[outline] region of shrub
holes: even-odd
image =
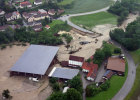
[[[54,83],[52,86],[53,90],[55,91],[59,91],[60,89],[59,83]]]
[[[110,82],[108,81],[105,82],[105,83],[100,86],[101,90],[106,91],[110,86]]]
[[[115,48],[114,51],[114,53],[118,54],[119,52],[121,55],[121,49],[119,48]]]

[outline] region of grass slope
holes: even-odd
[[[113,76],[110,81],[110,88],[106,91],[104,91],[98,94],[93,97],[89,97],[85,99],[88,100],[111,100],[115,95],[122,87],[126,79],[128,71],[128,64],[126,64],[126,68],[125,75],[124,77],[118,76]]]
[[[66,5],[70,4],[75,0],[64,0],[61,2],[57,4],[62,6]]]
[[[70,20],[74,23],[79,26],[81,26],[81,25],[85,27],[88,27],[88,29],[92,29],[94,26],[102,24],[112,24],[116,25],[117,23],[117,16],[107,12],[102,12],[94,14],[93,14],[81,16],[72,17]]]
[[[73,6],[72,4],[72,8],[70,9],[65,9],[66,13],[69,14],[80,13],[92,11],[106,7],[113,3],[113,0],[75,0]],[[67,0],[63,0],[65,1]]]
[[[140,63],[139,65],[140,61],[140,49],[137,50],[133,52],[131,52],[131,54],[135,62],[135,64],[139,64],[136,70],[136,78],[133,86],[131,90],[125,99],[126,100],[137,100],[138,96],[140,96]]]

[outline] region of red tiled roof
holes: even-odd
[[[88,62],[84,62],[82,66],[82,69],[89,70],[90,71],[91,70],[91,66]]]
[[[69,60],[78,61],[79,62],[83,62],[84,61],[84,57],[82,57],[74,56],[70,55]]]
[[[23,6],[31,5],[32,4],[28,1],[24,1],[26,2],[21,2],[20,5]]]
[[[96,64],[91,64],[91,68],[88,74],[87,73],[87,77],[90,77],[95,78],[97,73],[98,67],[98,65]]]
[[[116,71],[125,72],[125,60],[117,57],[117,58],[110,57],[108,60],[107,69],[113,70]]]

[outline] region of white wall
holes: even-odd
[[[76,65],[76,66],[80,66],[81,67],[83,63],[84,62],[72,61],[74,60],[69,60],[69,64]]]

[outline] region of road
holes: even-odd
[[[59,18],[59,19],[63,21],[67,21],[68,24],[73,27],[79,30],[84,32],[91,33],[92,35],[93,32],[80,27],[74,24],[69,20],[71,18],[69,17],[80,16],[85,15],[98,13],[103,11],[107,11],[109,8],[109,6],[107,7],[99,10],[88,12],[76,14],[65,15]]]
[[[112,40],[113,44],[114,44],[122,49],[123,52],[127,60],[128,64],[128,73],[127,78],[123,86],[120,90],[112,99],[113,100],[124,100],[124,99],[130,91],[134,83],[136,74],[136,66],[131,56],[127,50],[123,47],[121,46],[117,43],[113,41]]]

